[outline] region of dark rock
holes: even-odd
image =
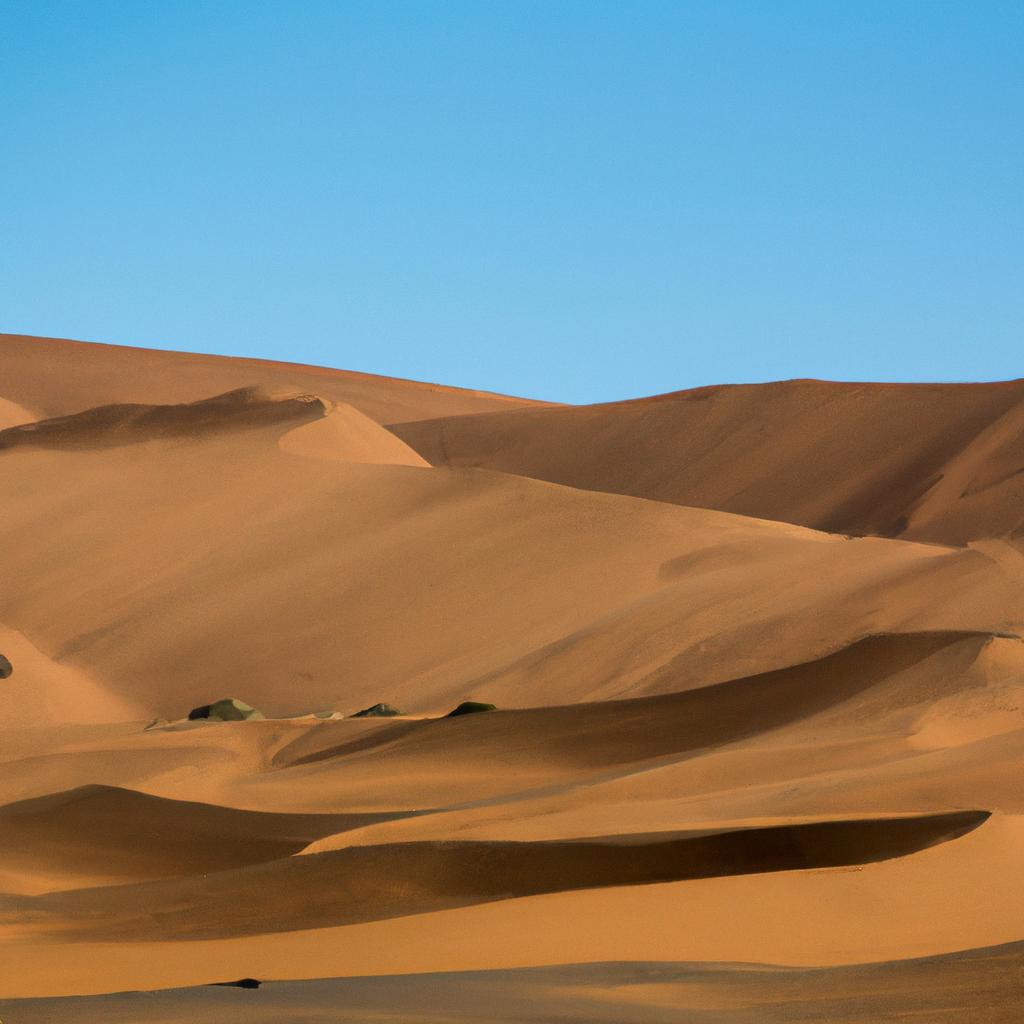
[[[234,698],[225,698],[208,705],[201,706],[193,709],[188,716],[188,720],[199,720],[206,719],[218,721],[238,721],[264,718],[262,713],[244,702]]]
[[[369,717],[393,717],[402,715],[402,712],[390,705],[385,703],[379,703],[355,713],[350,717],[354,718]]]
[[[212,983],[213,986],[228,987],[237,987],[249,989],[258,989],[261,985],[261,981],[251,978],[245,978],[234,981],[216,983]]]
[[[0,679],[5,679],[11,676],[13,672],[13,668],[9,660],[4,655],[0,654]]]
[[[447,717],[453,717],[471,714],[494,711],[497,710],[496,706],[490,703],[475,701],[464,701],[449,713]]]

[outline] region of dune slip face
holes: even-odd
[[[433,464],[489,468],[577,486],[791,522],[833,532],[894,537],[953,544],[1018,532],[1024,522],[1019,506],[1024,486],[1024,381],[984,384],[917,385],[855,384],[797,380],[769,384],[703,388],[634,401],[576,408],[503,410],[462,418],[446,418],[395,425],[395,432]]]
[[[637,885],[744,874],[857,865],[904,855],[964,836],[988,819],[988,812],[970,811],[920,817],[826,822],[663,837],[621,837],[621,841],[501,842],[466,841],[397,843],[381,846],[364,846],[275,861],[259,867],[227,871],[195,873],[185,880],[79,890],[20,898],[8,896],[0,906],[0,922],[21,923],[60,939],[142,940],[177,939],[219,939],[371,921],[486,902],[581,889]],[[259,848],[253,843],[244,856],[259,857]]]
[[[514,1021],[761,1022],[882,1020],[1016,1022],[1024,1011],[1024,786],[1023,385],[901,385],[796,381],[704,389],[598,406],[572,407],[322,368],[0,335],[0,1017],[5,1021]]]

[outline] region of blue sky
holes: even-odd
[[[1024,3],[972,0],[765,2],[326,2],[0,0],[0,330],[301,361],[574,402],[609,400],[705,384],[806,376],[866,380],[969,380],[1024,376]]]

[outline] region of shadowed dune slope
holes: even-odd
[[[1024,381],[985,385],[851,385],[806,381],[714,388],[588,408],[560,407],[333,370],[0,335],[0,655],[0,998],[84,994],[278,978],[260,990],[202,989],[84,1001],[0,1002],[4,1021],[445,1020],[708,1021],[729,1024],[823,1020],[1018,1021],[1024,903],[1024,533]],[[264,713],[248,722],[187,721],[190,708],[236,697]],[[394,718],[343,718],[380,702],[403,710]],[[465,700],[498,707],[486,714],[445,717]]]
[[[1024,620],[1024,594],[988,555],[879,540],[849,541],[795,527],[477,471],[374,465],[288,453],[287,422],[116,446],[58,449],[21,444],[0,453],[8,493],[0,551],[7,586],[0,592],[0,621],[24,634],[47,658],[80,668],[148,716],[178,717],[220,695],[230,678],[236,695],[272,715],[304,713],[328,705],[348,710],[385,700],[412,712],[447,710],[468,697],[519,707],[679,690],[817,657],[868,633],[928,629],[1012,630]],[[16,673],[6,684],[0,714],[16,722],[40,692],[30,675]],[[159,414],[205,418],[209,402]],[[59,540],[59,547],[36,543],[41,535]]]
[[[331,722],[283,740],[268,762],[276,769],[258,782],[265,799],[292,790],[329,792],[354,806],[448,806],[450,812],[367,830],[359,836],[326,837],[309,848],[317,852],[375,837],[438,838],[449,832],[494,837],[601,834],[627,819],[634,831],[657,828],[658,820],[685,821],[705,793],[708,806],[699,816],[721,819],[759,814],[757,809],[730,810],[755,766],[761,784],[813,775],[824,759],[837,770],[861,757],[889,761],[905,756],[904,739],[919,733],[921,720],[945,705],[943,740],[986,734],[984,720],[957,713],[969,694],[982,707],[986,700],[1003,707],[1019,702],[1024,675],[1024,642],[981,635],[920,634],[869,638],[814,662],[666,696],[497,712],[464,720],[442,719],[394,723],[357,733],[349,722]],[[835,807],[812,802],[813,781],[804,781],[802,814],[828,814]],[[732,752],[737,763],[734,772],[716,776],[708,765]],[[1024,721],[1018,710],[991,732],[1019,728]],[[760,815],[774,815],[773,802],[762,796]],[[909,808],[897,799],[877,804],[897,811]],[[983,788],[965,792],[959,799],[979,798]],[[829,754],[830,745],[848,749]]]
[[[922,704],[939,689],[941,679],[954,693],[962,683],[962,672],[991,639],[987,634],[925,633],[868,637],[822,659],[746,678],[661,696],[543,708],[500,711],[468,720],[447,718],[395,724],[363,737],[328,746],[331,736],[344,735],[348,722],[331,722],[282,749],[274,758],[275,766],[284,768],[339,758],[347,760],[379,756],[381,771],[428,769],[431,762],[482,762],[491,752],[501,756],[512,750],[519,771],[536,762],[566,768],[609,768],[715,747],[753,736],[845,704],[875,688],[885,688],[884,704]],[[925,663],[930,693],[914,696],[893,680],[905,679],[914,667]],[[945,672],[937,655],[957,659],[961,671]],[[1017,668],[1024,676],[1024,649],[1017,651]],[[314,743],[319,749],[303,751]]]
[[[21,873],[30,884],[34,876],[61,879],[61,888],[71,888],[73,880],[82,875],[107,883],[217,871],[277,859],[297,852],[314,839],[395,817],[389,814],[288,814],[245,811],[189,801],[170,800],[116,787],[93,785],[0,806],[0,875]]]
[[[779,968],[766,965],[647,962],[586,964],[513,970],[443,973],[266,983],[258,990],[213,986],[102,996],[0,1001],[0,1013],[25,1024],[48,1024],[73,1020],[81,1024],[152,1024],[169,1020],[187,1020],[196,1024],[278,1024],[282,1021],[330,1020],[336,1024],[364,1024],[369,1021],[433,1024],[437,1021],[506,1024],[541,1018],[577,1024],[680,1024],[681,1014],[702,1024],[792,1024],[796,1021],[865,1024],[907,1019],[924,1024],[943,1024],[955,1017],[977,1024],[1018,1024],[1024,963],[1024,942],[899,962],[818,969]]]
[[[497,900],[564,891],[867,863],[897,857],[960,837],[981,825],[990,816],[984,811],[965,811],[919,817],[825,822],[620,842],[582,841],[542,842],[425,842],[356,847],[267,863],[233,871],[117,887],[59,892],[32,897],[10,897],[0,905],[0,921],[8,914],[37,928],[55,927],[65,936],[126,939],[213,938],[295,930],[384,919]]]
[[[396,425],[393,430],[434,465],[484,467],[585,488],[717,509],[855,535],[905,536],[934,542],[959,544],[981,537],[1002,536],[1021,527],[1024,459],[1024,381],[988,384],[852,384],[799,380],[767,384],[701,388],[642,400],[575,408],[529,409]]]
[[[301,364],[166,351],[0,333],[0,378],[5,399],[39,411],[39,416],[58,417],[102,405],[131,403],[160,404],[194,402],[215,394],[252,386],[265,385],[318,394],[330,400],[347,403],[381,423],[478,412],[536,403],[507,396]]]
[[[352,407],[284,389],[254,387],[240,389],[197,402],[174,405],[118,405],[104,406],[65,416],[0,429],[0,451],[24,446],[74,451],[107,448],[158,440],[199,440],[219,433],[281,426],[279,448],[291,454],[332,461],[406,465],[426,467],[428,463],[392,433]]]
[[[0,450],[23,446],[63,449],[114,447],[130,443],[173,438],[193,438],[215,433],[320,418],[327,412],[324,401],[316,396],[253,387],[241,389],[196,402],[177,405],[118,405],[102,406],[71,415],[29,423],[0,431]]]

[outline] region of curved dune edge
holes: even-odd
[[[52,416],[63,415],[90,405],[131,402],[160,403],[188,402],[216,392],[223,392],[260,382],[320,394],[331,400],[348,402],[382,424],[521,406],[545,406],[553,403],[342,369],[260,359],[222,356],[25,335],[0,334],[0,350],[5,390],[11,399]]]
[[[0,541],[0,647],[15,669],[0,685],[0,996],[164,987],[244,978],[326,978],[620,961],[772,962],[799,966],[895,960],[1024,939],[1024,640],[1021,444],[1024,386],[879,388],[799,383],[697,392],[558,417],[425,425],[442,467],[428,470],[380,423],[517,406],[302,368],[207,361],[0,339],[0,392],[42,417],[86,411],[0,452],[6,493]],[[695,985],[658,976],[624,987],[611,974],[589,991],[581,1021],[638,1021],[650,1007],[675,1024]],[[189,708],[232,695],[270,716],[262,722],[182,723]],[[572,473],[559,484],[493,471],[489,440],[506,438],[498,455]],[[838,1016],[813,1002],[813,974],[803,971],[780,1015]],[[393,720],[321,720],[381,701],[411,714]],[[607,473],[657,500],[580,489]],[[495,714],[438,718],[467,698],[493,702]],[[665,503],[692,493],[740,514]],[[792,515],[839,534],[752,517]],[[991,995],[992,1008],[1020,1005],[1013,990]],[[758,1004],[741,1024],[777,1024]],[[445,1016],[422,987],[416,1010]],[[924,987],[904,1010],[931,1010]],[[849,538],[867,528],[903,538]],[[270,386],[194,401],[261,381]],[[832,993],[855,976],[829,973]],[[986,1019],[948,1000],[970,1024]],[[481,1005],[504,1008],[497,989]]]
[[[962,811],[924,816],[830,821],[702,834],[677,834],[652,841],[480,842],[419,842],[357,847],[201,876],[133,885],[52,893],[35,897],[9,897],[0,911],[0,923],[18,923],[73,939],[143,940],[224,938],[375,921],[500,900],[569,891],[863,864],[900,857],[965,836],[989,818],[988,811]]]
[[[31,725],[46,726],[138,720],[145,717],[146,710],[129,695],[118,693],[82,668],[56,660],[41,651],[23,634],[0,623],[0,649],[15,667],[13,674],[0,682],[0,728]]]
[[[304,979],[362,975],[393,976],[424,972],[488,970],[601,961],[717,961],[784,964],[792,967],[867,964],[952,953],[963,949],[1019,941],[1024,892],[1004,880],[1020,877],[1024,818],[996,817],[963,838],[916,854],[854,868],[711,878],[688,882],[559,893],[341,927],[249,936],[230,941],[70,942],[25,929],[8,932],[0,993],[3,997],[111,992],[131,986],[150,989],[221,981],[241,977]]]
[[[0,891],[34,894],[41,892],[227,870],[287,857],[321,837],[407,816],[407,812],[295,814],[239,810],[200,802],[169,799],[115,786],[89,785],[0,806]]]
[[[247,387],[194,402],[175,405],[124,404],[100,406],[70,415],[37,421],[0,430],[0,450],[26,446],[76,450],[114,447],[146,441],[201,437],[226,431],[267,426],[292,420],[306,420],[325,416],[328,407],[322,398],[290,389],[259,387]]]
[[[605,491],[801,524],[830,532],[895,537],[956,545],[1021,530],[1020,502],[1024,491],[1024,466],[1017,441],[1024,416],[1024,381],[962,384],[886,384],[790,380],[762,384],[714,386],[627,401],[579,407],[502,410],[395,425],[394,431],[434,465],[477,466],[596,491]],[[976,500],[970,492],[996,481],[996,489]]]
[[[567,767],[603,768],[682,754],[745,739],[836,708],[894,680],[904,680],[900,699],[909,704],[933,700],[936,683],[929,678],[927,689],[915,696],[913,668],[940,654],[955,656],[957,670],[976,661],[995,635],[991,633],[940,631],[870,635],[820,659],[674,694],[536,708],[502,710],[467,722],[447,718],[397,722],[354,737],[348,722],[330,722],[286,745],[273,756],[272,765],[282,770],[331,760],[385,754],[393,767],[402,758],[486,756],[487,750],[502,749],[514,741],[519,769],[532,760],[549,761]],[[959,671],[953,671],[949,689],[956,693],[962,683]],[[1020,667],[1024,670],[1024,643],[1016,653]]]
[[[580,491],[483,472],[370,466],[291,457],[277,449],[275,427],[201,444],[165,444],[69,454],[36,449],[3,459],[13,481],[0,559],[10,583],[1,616],[43,646],[144,702],[145,717],[176,718],[220,692],[226,678],[245,677],[243,699],[273,717],[332,706],[348,710],[384,699],[414,713],[433,712],[474,696],[507,707],[670,692],[811,657],[870,630],[951,626],[1011,628],[1021,621],[1021,591],[981,554],[886,541],[852,541],[718,513]],[[662,567],[728,544],[727,566],[697,564],[666,580]],[[48,557],[21,539],[61,530],[61,558]],[[88,512],[65,529],[71,507]]]
[[[328,461],[428,467],[429,463],[391,432],[351,406],[338,402],[327,410],[324,416],[290,430],[278,439],[278,447],[288,454]]]
[[[0,396],[0,430],[22,425],[38,420],[42,417],[18,403]]]

